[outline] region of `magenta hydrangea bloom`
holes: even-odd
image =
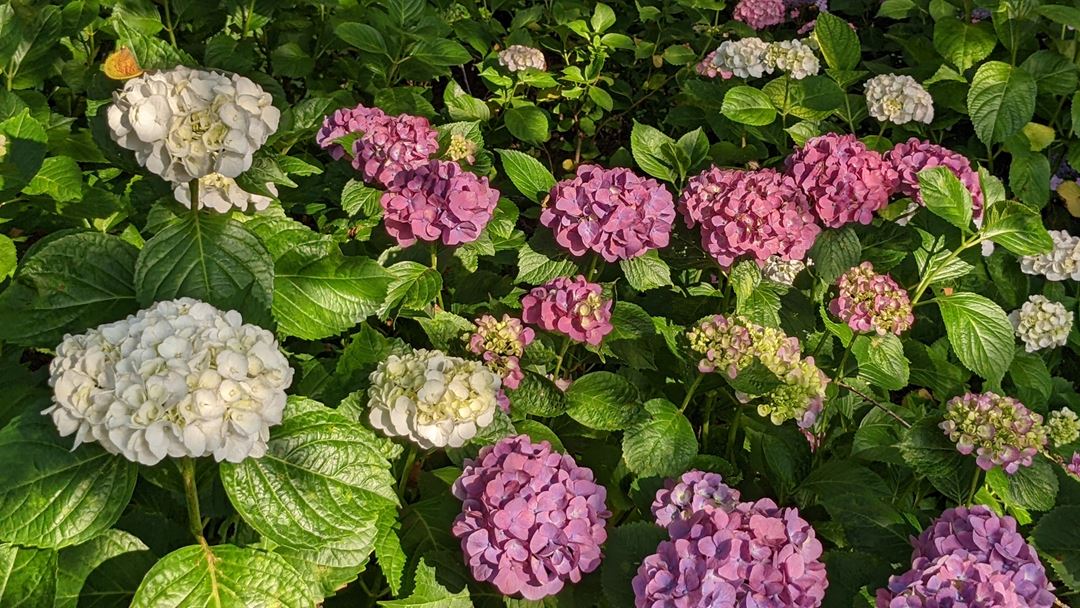
[[[939,166],[947,167],[964,185],[970,193],[972,198],[973,217],[977,220],[982,218],[983,196],[978,173],[973,169],[969,160],[963,155],[938,145],[912,137],[906,142],[898,144],[886,154],[885,158],[898,174],[898,190],[918,203],[923,205],[917,174],[922,170]]]
[[[689,229],[700,223],[702,246],[722,267],[729,268],[738,258],[749,255],[761,266],[773,255],[786,260],[802,260],[822,229],[815,222],[806,197],[799,189],[793,180],[771,169],[753,171],[725,170],[713,167],[690,179],[679,201],[679,208]]]
[[[983,504],[970,507],[958,507],[947,510],[915,540],[911,570],[903,575],[891,577],[887,589],[878,590],[876,608],[1049,608],[1054,604],[1053,587],[1037,554],[1017,530],[1017,522],[1010,516],[999,516]]]
[[[1065,470],[1071,475],[1077,478],[1080,478],[1080,452],[1075,452],[1072,456],[1070,461],[1065,466]]]
[[[589,249],[599,254],[608,262],[636,258],[649,250],[667,247],[675,215],[673,199],[669,191],[654,179],[640,177],[627,168],[605,169],[599,166],[586,164],[578,167],[575,178],[560,181],[551,189],[550,198],[540,216],[540,223],[553,230],[557,242],[576,256],[583,256]]]
[[[897,182],[897,173],[881,154],[869,149],[853,135],[830,134],[809,139],[802,147],[795,150],[786,160],[786,172],[809,197],[815,214],[825,226],[835,228],[854,222],[870,224],[874,213],[886,206]]]
[[[522,300],[522,320],[548,331],[561,333],[576,341],[598,346],[604,337],[612,331],[611,317],[612,301],[603,299],[601,286],[587,281],[584,276],[579,275],[574,279],[559,277],[539,287],[533,288]]]
[[[724,484],[721,474],[696,470],[692,470],[683,474],[678,480],[668,479],[664,487],[658,490],[651,507],[657,525],[667,528],[673,521],[686,520],[699,511],[714,509],[733,510],[740,501],[740,492]]]
[[[536,600],[558,593],[567,581],[576,582],[599,566],[602,557],[600,548],[606,539],[605,520],[611,516],[605,505],[606,489],[595,481],[591,469],[577,465],[572,457],[554,452],[548,442],[533,443],[526,435],[501,439],[497,444],[482,448],[476,460],[467,460],[463,471],[452,487],[453,495],[463,501],[462,510],[453,524],[452,532],[459,540],[475,580],[493,583],[504,595],[519,595],[529,600]]]
[[[733,18],[746,24],[755,30],[759,30],[785,22],[786,13],[784,0],[739,0],[733,12]]]
[[[469,337],[468,347],[470,351],[480,356],[487,366],[499,373],[502,378],[502,386],[516,390],[524,376],[520,366],[520,357],[524,354],[525,348],[535,339],[535,333],[531,328],[524,326],[521,320],[504,314],[501,321],[490,315],[484,315],[475,321],[478,330]]]
[[[843,274],[838,281],[838,296],[829,303],[830,312],[838,317],[856,332],[875,332],[880,335],[891,333],[899,335],[911,327],[914,322],[913,310],[908,293],[888,275],[874,273],[872,262],[866,261],[858,266],[852,268]]]
[[[799,516],[797,508],[780,508],[771,500],[763,499],[756,502],[744,502],[730,510],[708,509],[695,513],[690,519],[673,521],[668,530],[672,539],[660,543],[656,553],[645,558],[632,582],[636,607],[710,608],[761,607],[813,608],[820,606],[828,586],[825,565],[821,560],[822,546],[812,526]]]
[[[951,399],[946,405],[946,416],[940,427],[957,446],[957,450],[964,455],[977,453],[976,463],[981,469],[989,471],[995,466],[1001,466],[1006,474],[1012,475],[1022,466],[1031,466],[1035,455],[1039,453],[1047,443],[1048,439],[1042,416],[1029,410],[1017,399],[1001,396],[991,392],[979,394],[970,393]]]
[[[366,107],[361,104],[352,109],[344,108],[325,118],[316,140],[320,147],[328,149],[333,158],[340,159],[345,153],[344,148],[336,141],[345,136],[356,133],[361,135],[352,143],[352,166],[362,173],[366,182],[388,186],[400,172],[411,170],[425,164],[430,157],[438,151],[438,133],[425,118],[411,115],[389,116],[379,109]]]
[[[483,229],[491,219],[500,196],[499,191],[489,186],[487,178],[463,170],[459,164],[450,161],[432,160],[414,169],[399,173],[389,185],[389,189],[381,197],[380,202],[383,209],[386,230],[404,248],[418,241],[438,241],[451,246],[476,240]]]

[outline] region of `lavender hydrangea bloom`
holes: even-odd
[[[1080,452],[1075,452],[1072,456],[1070,460],[1066,465],[1065,468],[1068,473],[1074,477],[1080,479]]]
[[[439,241],[448,246],[474,241],[492,217],[500,195],[499,191],[489,186],[487,178],[465,171],[456,162],[433,160],[414,169],[397,174],[379,201],[383,209],[386,230],[404,248],[418,241]]]
[[[896,283],[889,275],[874,273],[872,262],[867,261],[843,273],[838,282],[839,291],[837,297],[830,302],[829,308],[831,312],[845,322],[855,332],[866,332],[873,331],[880,335],[891,333],[899,335],[911,327],[914,321],[913,309],[907,292]]]
[[[884,157],[898,174],[897,189],[904,195],[910,197],[919,204],[923,205],[917,174],[922,170],[939,166],[947,167],[963,184],[971,194],[973,217],[977,221],[982,218],[984,199],[978,173],[973,169],[969,160],[963,155],[938,145],[912,137],[908,141],[897,144]]]
[[[333,159],[340,159],[346,152],[338,140],[353,133],[359,135],[352,145],[352,166],[362,173],[365,181],[387,186],[394,180],[398,173],[416,168],[426,163],[429,158],[438,151],[438,132],[430,126],[426,118],[411,115],[389,116],[377,108],[369,108],[361,104],[354,108],[344,108],[325,118],[316,140],[320,147],[328,149]]]
[[[533,290],[522,298],[522,319],[527,323],[540,327],[544,330],[564,334],[572,340],[598,346],[605,336],[612,331],[611,317],[612,301],[601,298],[602,289],[600,285],[588,282],[584,276],[579,275],[574,279],[559,277]]]
[[[577,465],[572,457],[553,452],[548,442],[533,443],[526,435],[501,439],[497,444],[482,448],[476,460],[467,461],[461,475],[452,486],[453,495],[463,501],[462,510],[453,524],[452,532],[459,540],[475,580],[493,583],[501,593],[536,600],[558,593],[567,581],[576,582],[599,566],[602,557],[600,547],[606,540],[605,520],[611,516],[605,505],[606,489],[595,481],[591,470]]]
[[[679,208],[689,229],[700,223],[702,245],[722,267],[730,267],[739,258],[749,254],[760,266],[775,255],[784,260],[802,260],[821,231],[810,211],[810,205],[793,180],[771,169],[752,171],[724,170],[713,167],[690,179],[679,201]]]
[[[810,524],[799,516],[797,508],[780,508],[769,498],[754,502],[744,502],[730,510],[708,509],[695,513],[690,519],[674,521],[668,528],[671,539],[660,543],[656,553],[645,558],[632,582],[636,608],[666,607],[685,608],[773,607],[814,608],[821,604],[828,586],[825,565],[821,560],[822,546]]]
[[[957,444],[957,451],[966,455],[976,452],[978,466],[987,471],[996,466],[1001,466],[1006,474],[1012,475],[1022,466],[1031,466],[1035,455],[1047,444],[1048,439],[1042,416],[1029,410],[1019,401],[1010,397],[1003,397],[991,392],[979,394],[970,393],[954,398],[947,403],[945,420],[940,424],[941,429]]]
[[[696,470],[692,470],[683,474],[678,480],[668,479],[664,487],[658,490],[651,507],[657,525],[667,527],[674,521],[690,519],[696,512],[713,509],[733,510],[739,502],[740,492],[725,484],[720,474]]]
[[[865,225],[871,223],[874,213],[886,206],[897,181],[897,173],[880,154],[869,149],[853,135],[840,135],[831,133],[810,139],[786,159],[786,172],[807,195],[818,218],[827,227],[838,228],[854,221]]]
[[[576,256],[581,256],[590,250],[600,254],[607,262],[636,258],[649,250],[667,247],[675,215],[673,199],[669,191],[654,179],[639,177],[627,168],[605,169],[595,165],[580,165],[574,178],[559,182],[550,191],[550,202],[546,204],[540,216],[540,222],[553,230],[557,242]]]
[[[519,387],[524,375],[520,366],[520,357],[524,354],[525,348],[535,339],[535,332],[522,324],[521,320],[504,314],[501,321],[490,315],[484,315],[475,321],[478,330],[469,337],[468,347],[471,352],[480,356],[487,366],[501,375],[504,387],[515,389]]]
[[[746,24],[756,31],[784,22],[786,15],[784,0],[739,0],[733,12],[733,18]]]

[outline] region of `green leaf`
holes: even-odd
[[[999,466],[987,472],[986,479],[987,483],[1004,502],[1008,506],[1034,511],[1048,511],[1054,508],[1059,488],[1059,482],[1053,466],[1044,456],[1035,456],[1032,466],[1019,468],[1015,474],[1007,475]]]
[[[672,285],[670,269],[667,264],[659,256],[657,250],[649,250],[644,254],[628,260],[622,260],[619,264],[629,284],[638,291],[645,291],[662,287]]]
[[[972,218],[972,201],[971,194],[948,167],[933,167],[919,172],[918,177],[921,196],[928,210],[961,229],[969,228]]]
[[[1050,194],[1049,186],[1051,174],[1049,160],[1046,155],[1029,151],[1025,149],[1012,149],[1012,158],[1009,169],[1009,186],[1019,200],[1028,205],[1038,208],[1044,206]]]
[[[576,272],[576,265],[564,257],[561,252],[553,251],[549,253],[535,249],[534,246],[539,248],[545,241],[539,241],[534,237],[533,242],[523,244],[519,250],[518,257],[518,272],[515,282],[531,285],[540,285],[560,276],[568,276]]]
[[[909,363],[904,354],[903,344],[897,336],[890,334],[880,336],[876,335],[870,336],[862,335],[855,338],[852,350],[859,365],[859,376],[871,384],[889,390],[899,390],[907,386],[909,378]]]
[[[389,51],[385,40],[381,33],[375,28],[366,24],[351,22],[346,22],[338,25],[334,30],[335,34],[348,44],[364,52],[379,54],[389,57]]]
[[[302,78],[308,76],[315,67],[315,59],[297,43],[289,41],[274,49],[270,57],[274,75],[289,78]]]
[[[413,593],[407,598],[403,599],[378,601],[378,604],[386,608],[472,608],[473,605],[466,588],[453,594],[437,582],[435,569],[427,564],[422,556],[416,568]]]
[[[62,236],[46,243],[28,255],[8,287],[0,296],[0,339],[12,343],[31,346],[54,347],[66,333],[78,333],[87,328],[120,319],[137,310],[133,280],[133,271],[138,250],[120,238],[99,233],[79,233]]]
[[[349,180],[343,188],[341,195],[341,205],[343,210],[351,216],[362,214],[370,217],[382,214],[380,199],[384,191],[367,186],[362,182],[355,180]],[[281,218],[271,218],[275,221]],[[257,220],[266,216],[260,216]]]
[[[151,551],[143,549],[126,552],[105,559],[88,574],[78,596],[78,607],[83,608],[128,608],[131,604],[144,576],[157,563],[157,557]]]
[[[631,149],[634,160],[643,171],[652,176],[665,181],[673,182],[679,177],[662,151],[664,144],[676,145],[675,140],[653,127],[634,121],[631,132]]]
[[[1032,75],[1036,81],[1039,94],[1068,97],[1077,90],[1078,76],[1078,67],[1060,53],[1050,50],[1040,50],[1032,54],[1019,66]]]
[[[198,545],[183,547],[165,556],[147,573],[132,602],[131,608],[186,608],[258,606],[311,606],[320,601],[308,584],[283,556],[251,548],[243,548],[228,544],[212,546]]]
[[[31,117],[29,108],[24,108],[20,113],[0,122],[0,134],[7,140],[0,158],[0,192],[13,192],[29,183],[41,167],[47,150],[47,135],[43,125]],[[10,9],[10,5],[0,6],[0,12],[5,8]],[[0,23],[4,22],[4,18],[0,18]]]
[[[780,386],[781,382],[779,378],[759,360],[755,359],[751,364],[740,369],[737,376],[733,378],[723,375],[724,380],[735,390],[748,395],[755,396],[763,395]]]
[[[967,107],[978,138],[985,144],[1003,142],[1029,122],[1034,114],[1037,88],[1035,81],[1025,70],[997,61],[990,61],[981,65],[974,76],[967,98]]]
[[[599,371],[587,374],[574,381],[565,394],[569,407],[566,413],[576,421],[592,429],[612,431],[626,429],[639,419],[642,412],[639,393],[636,387],[623,377],[610,372]]]
[[[997,43],[997,39],[990,25],[965,23],[952,17],[948,17],[939,20],[934,24],[933,41],[935,49],[962,72],[975,65],[990,55]]]
[[[407,114],[419,115],[430,119],[435,117],[437,113],[431,103],[424,95],[425,89],[418,87],[395,87],[380,89],[375,96],[375,105],[392,115]],[[428,78],[417,78],[422,81]]]
[[[1053,393],[1053,379],[1045,361],[1036,353],[1028,353],[1022,348],[1018,346],[1008,373],[1011,380],[1016,389],[1016,396],[1029,407],[1038,411],[1044,411]]]
[[[853,228],[847,226],[837,230],[827,230],[819,234],[809,253],[810,258],[814,261],[813,269],[825,284],[833,284],[842,274],[862,261],[862,246],[859,238]]]
[[[1040,557],[1049,563],[1059,579],[1063,580],[1073,591],[1080,590],[1080,526],[1075,525],[1080,519],[1080,505],[1062,505],[1042,517],[1032,531],[1031,538],[1038,550]]]
[[[506,109],[504,113],[504,122],[511,135],[526,143],[537,145],[547,141],[550,137],[548,117],[544,111],[535,105],[529,104]]]
[[[355,528],[354,534],[345,539],[325,542],[312,549],[299,549],[283,546],[274,546],[274,553],[283,556],[302,578],[314,586],[318,596],[334,594],[344,586],[357,578],[358,574],[364,570],[374,547],[377,532],[374,517],[369,521]]]
[[[29,417],[17,419],[0,431],[0,461],[5,463],[5,473],[0,478],[0,540],[26,546],[44,548],[61,548],[85,542],[112,526],[124,511],[131,497],[137,476],[137,465],[121,457],[110,454],[95,444],[86,444],[71,450],[72,439],[59,437],[50,419],[31,413]]]
[[[450,80],[444,90],[443,100],[451,119],[458,121],[488,121],[491,117],[491,110],[483,100],[469,95],[455,80]]]
[[[835,459],[813,470],[799,485],[798,496],[801,502],[820,503],[827,501],[830,497],[840,495],[870,495],[880,498],[890,498],[892,494],[887,483],[874,471],[852,460]]]
[[[7,608],[45,608],[53,605],[56,591],[57,561],[57,553],[52,550],[44,550],[21,547],[12,544],[0,543],[0,606]]]
[[[908,14],[916,5],[913,0],[884,0],[878,9],[877,16],[895,19],[904,19]]]
[[[425,38],[417,42],[408,53],[411,59],[418,60],[433,66],[445,67],[461,65],[470,61],[471,57],[467,49],[457,42],[452,40],[441,38]]]
[[[890,565],[874,554],[865,552],[834,549],[826,552],[823,558],[829,575],[829,583],[821,608],[851,608],[864,603],[863,590],[872,595],[877,589],[885,586],[891,573]]]
[[[1073,6],[1049,4],[1037,7],[1036,12],[1056,23],[1067,26],[1074,29],[1080,29],[1080,8]]]
[[[596,3],[590,22],[591,27],[593,32],[598,33],[602,33],[616,23],[616,16],[614,10],[604,3]]]
[[[187,213],[148,240],[140,253],[135,268],[135,282],[138,301],[144,308],[157,301],[190,296],[225,310],[234,309],[241,312],[246,322],[265,326],[269,324],[274,281],[274,263],[265,246],[241,224],[227,216]]]
[[[523,419],[514,422],[514,427],[519,434],[528,435],[533,442],[548,441],[551,445],[553,450],[561,452],[566,452],[566,448],[562,443],[557,434],[548,427],[541,423],[531,419]]]
[[[130,533],[115,529],[110,529],[81,544],[61,550],[58,555],[58,568],[54,608],[76,608],[80,599],[80,594],[89,575],[102,564],[114,557],[131,552],[145,551],[147,547],[142,541]]]
[[[1012,202],[1002,202],[989,207],[981,234],[1017,255],[1036,255],[1050,251],[1053,247],[1053,240],[1043,225],[1040,214],[1024,205]]]
[[[752,126],[763,126],[771,124],[776,119],[776,109],[767,95],[755,88],[743,85],[729,89],[723,99],[722,112],[726,117],[735,122]]]
[[[629,470],[639,477],[675,477],[689,468],[692,458],[698,453],[698,444],[693,427],[683,414],[670,402],[664,399],[654,399],[643,404],[649,417],[629,428],[622,438],[623,458]]]
[[[556,184],[556,180],[549,170],[536,159],[523,152],[513,150],[499,149],[497,151],[502,161],[504,172],[518,190],[531,201],[539,202],[545,198]]]
[[[397,531],[400,527],[396,509],[384,509],[379,515],[377,522],[377,530],[374,547],[375,554],[381,570],[389,585],[392,594],[396,595],[400,592],[407,558],[402,548]]]
[[[818,41],[822,55],[830,67],[836,70],[855,70],[861,58],[861,48],[858,37],[847,21],[829,13],[822,13],[818,15],[814,29],[814,38]]]
[[[445,310],[438,309],[434,311],[430,317],[418,316],[415,320],[420,324],[431,343],[435,348],[444,351],[449,351],[455,349],[462,344],[464,338],[475,330],[475,325],[467,319],[458,315]]]
[[[801,80],[795,80],[786,75],[770,81],[762,89],[782,113],[787,113],[805,120],[817,121],[826,118],[843,105],[845,100],[844,92],[834,81],[823,76],[810,76]]]
[[[918,474],[930,480],[937,489],[956,503],[964,503],[968,501],[973,478],[976,473],[974,458],[965,457],[957,451],[955,444],[946,436],[939,426],[941,420],[940,416],[931,415],[914,424],[906,433],[899,447],[906,463]]]
[[[63,203],[81,200],[82,196],[82,173],[77,163],[72,158],[65,156],[53,156],[45,159],[38,172],[23,189],[23,193],[30,195],[40,195],[47,196],[59,202]]]
[[[333,410],[315,402],[293,397],[288,403],[282,425],[273,428],[265,457],[247,459],[240,463],[221,463],[220,469],[221,480],[231,502],[247,523],[265,537],[281,545],[298,549],[314,548],[328,543],[345,541],[356,535],[356,529],[373,526],[380,512],[397,504],[390,465],[376,446],[379,441],[373,432]]]
[[[991,300],[973,293],[962,292],[947,296],[939,296],[937,300],[950,342],[960,361],[968,368],[991,382],[1001,381],[1013,358],[1014,350],[1013,328],[1005,312]]]
[[[922,276],[931,276],[929,284],[934,285],[948,280],[960,278],[970,273],[975,268],[959,257],[953,257],[948,241],[944,235],[936,235],[921,229],[915,228],[922,244],[912,252]]]
[[[602,562],[600,576],[603,592],[611,606],[633,606],[635,599],[633,588],[628,582],[632,580],[645,557],[656,552],[657,546],[668,538],[666,531],[662,528],[649,522],[638,521],[622,525],[610,531],[608,539],[604,547],[605,558]]]
[[[412,310],[422,310],[433,301],[442,289],[442,275],[438,272],[427,266],[411,261],[403,261],[395,264],[389,268],[392,278],[387,291],[386,299],[379,313],[381,318],[388,318],[399,309]]]
[[[567,407],[567,401],[562,391],[557,388],[551,380],[526,369],[519,388],[506,391],[510,400],[512,411],[516,414],[526,414],[544,417],[555,417],[565,412]]]

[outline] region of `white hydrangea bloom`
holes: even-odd
[[[774,282],[788,285],[792,285],[797,275],[809,265],[805,262],[800,260],[785,260],[778,256],[770,256],[761,269],[761,273],[763,277]]]
[[[934,118],[933,98],[917,81],[908,75],[885,74],[871,78],[865,85],[866,100],[869,114],[880,121],[901,125],[912,121],[924,123],[930,123]]]
[[[770,44],[766,57],[766,62],[771,68],[785,72],[794,80],[799,80],[818,73],[820,69],[820,63],[811,47],[799,40],[786,40]]]
[[[1029,353],[1044,349],[1058,347],[1065,344],[1073,323],[1073,316],[1064,305],[1037,294],[1030,296],[1020,309],[1012,312],[1009,317],[1015,329],[1016,335],[1025,343],[1025,350]]]
[[[272,198],[248,192],[240,188],[236,181],[219,173],[212,173],[198,179],[198,208],[210,208],[221,213],[227,213],[234,208],[241,211],[252,209],[259,211],[265,210],[272,203]],[[189,183],[179,183],[174,185],[174,196],[178,202],[190,207],[191,200]],[[275,185],[267,182],[266,186],[269,191],[276,195],[278,190]]]
[[[1047,420],[1047,424],[1048,434],[1056,448],[1063,445],[1071,443],[1080,437],[1080,417],[1068,407],[1062,407],[1061,409],[1052,411]]]
[[[546,61],[542,52],[538,49],[522,45],[512,45],[498,53],[498,63],[511,72],[516,72],[531,68],[542,71],[546,70]]]
[[[1050,252],[1031,256],[1021,256],[1020,261],[1020,266],[1023,273],[1033,275],[1041,275],[1051,281],[1061,281],[1069,279],[1080,282],[1080,237],[1074,236],[1063,230],[1050,230],[1049,232],[1054,242],[1054,247]]]
[[[278,127],[280,111],[271,104],[272,97],[248,78],[178,66],[172,70],[148,72],[126,82],[123,88],[114,94],[107,116],[112,138],[121,146],[134,152],[137,162],[169,182],[187,182],[216,172],[233,178],[250,168],[254,153]]]
[[[293,373],[271,332],[244,322],[237,311],[222,312],[209,304],[188,298],[157,303],[124,320],[94,328],[83,334],[65,336],[50,367],[50,384],[54,392],[53,405],[42,413],[50,416],[63,437],[75,433],[75,446],[95,440],[108,451],[146,465],[154,465],[166,457],[198,457],[212,455],[219,461],[239,462],[246,458],[265,455],[270,426],[280,423]]]
[[[760,77],[766,73],[771,74],[775,68],[766,61],[770,45],[755,36],[738,40],[732,40],[724,41],[716,51],[713,61],[714,66],[718,69],[730,72],[735,76],[743,78]]]
[[[490,425],[494,419],[502,379],[479,362],[449,356],[439,351],[417,350],[403,355],[392,355],[372,372],[369,393],[369,418],[372,425],[389,435],[407,437],[422,448],[443,447],[460,447],[477,434],[478,430]]]

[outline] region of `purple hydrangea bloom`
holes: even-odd
[[[1072,181],[1080,184],[1080,174],[1069,165],[1066,161],[1062,161],[1057,171],[1050,177],[1050,188],[1051,192],[1056,192],[1059,187],[1066,181]]]
[[[755,30],[760,30],[784,22],[786,17],[785,5],[784,0],[739,0],[733,12],[733,18],[746,24]]]
[[[669,191],[654,179],[639,177],[627,168],[605,169],[596,165],[580,165],[574,178],[561,181],[551,189],[550,200],[545,206],[540,216],[540,222],[553,230],[557,242],[578,257],[590,250],[600,254],[607,262],[636,258],[650,250],[667,246],[675,215],[673,199]]]
[[[1037,554],[1018,531],[1016,520],[1008,516],[999,516],[984,505],[948,509],[913,542],[912,569],[903,575],[891,577],[888,588],[877,591],[877,608],[1049,608],[1054,604],[1053,587]]]
[[[978,173],[973,169],[969,160],[963,155],[938,145],[912,137],[907,142],[899,143],[885,155],[885,159],[889,162],[898,175],[898,190],[921,205],[923,204],[917,174],[924,169],[940,166],[945,166],[960,180],[971,194],[974,219],[979,220],[982,216],[984,201]]]
[[[1022,466],[1031,466],[1035,455],[1039,453],[1047,443],[1048,439],[1041,415],[1031,411],[1016,399],[987,392],[980,394],[970,393],[953,398],[947,403],[945,419],[939,427],[955,442],[960,453],[967,455],[976,452],[976,464],[984,470],[990,470],[995,466],[1001,466],[1006,474],[1012,475]]]
[[[726,170],[713,167],[690,179],[679,201],[679,207],[687,226],[701,225],[702,245],[722,267],[731,267],[739,257],[749,255],[762,266],[772,255],[785,260],[802,260],[821,230],[811,213],[808,201],[793,180],[771,169],[752,171]]]
[[[838,281],[838,296],[830,302],[829,308],[831,312],[845,322],[855,332],[875,332],[880,335],[891,333],[899,335],[911,327],[914,321],[913,309],[907,292],[888,275],[874,273],[872,262],[867,261],[845,272]]]
[[[842,135],[830,133],[810,139],[801,147],[795,150],[786,160],[786,172],[808,196],[816,215],[826,227],[838,228],[853,221],[866,225],[872,222],[874,212],[886,207],[897,182],[897,173],[880,154],[869,149],[853,135]]]
[[[700,511],[714,509],[733,510],[739,502],[740,492],[725,484],[720,474],[696,470],[692,470],[683,474],[678,480],[668,479],[664,487],[658,490],[651,508],[657,524],[663,527],[669,526],[673,521],[690,519],[692,515]]]
[[[672,539],[661,542],[656,553],[645,558],[632,582],[636,608],[668,607],[679,608],[779,607],[796,608],[814,608],[821,604],[828,584],[825,565],[821,560],[822,546],[810,524],[799,516],[797,508],[780,508],[771,500],[763,499],[756,502],[744,502],[727,511],[719,508],[700,511],[685,520],[674,520],[668,529]]]
[[[475,580],[493,583],[504,595],[520,595],[530,601],[559,593],[566,581],[576,582],[599,566],[602,557],[600,547],[606,540],[605,520],[611,516],[605,505],[606,489],[595,481],[591,469],[577,465],[572,457],[554,452],[548,442],[533,443],[526,435],[501,439],[497,444],[482,448],[476,460],[468,460],[461,475],[452,486],[453,495],[463,501],[462,510],[453,524],[452,532],[459,540]]]
[[[410,246],[418,240],[442,242],[451,246],[476,240],[483,229],[491,219],[500,196],[499,191],[489,186],[487,178],[465,171],[456,162],[433,160],[414,169],[397,174],[380,200],[383,209],[386,230],[403,247]]]
[[[611,317],[612,301],[603,299],[601,286],[587,281],[584,276],[579,275],[574,279],[559,277],[539,287],[533,288],[522,300],[522,319],[547,331],[562,333],[575,341],[598,346],[605,336],[612,331]]]
[[[1080,478],[1080,452],[1075,452],[1072,456],[1070,461],[1066,464],[1065,469],[1069,474],[1077,478]]]
[[[520,366],[520,358],[524,353],[525,349],[534,339],[535,333],[531,328],[524,326],[521,320],[504,314],[501,321],[490,315],[484,315],[475,321],[478,330],[469,337],[468,347],[470,351],[480,356],[486,365],[501,375],[503,387],[517,389],[524,376]]]
[[[438,133],[425,118],[411,115],[389,116],[379,109],[366,107],[361,104],[354,108],[344,108],[325,118],[316,140],[320,147],[328,149],[333,159],[340,159],[346,152],[337,140],[353,133],[360,135],[352,144],[352,166],[362,173],[366,182],[388,186],[400,172],[411,170],[425,164],[430,157],[438,151]]]

